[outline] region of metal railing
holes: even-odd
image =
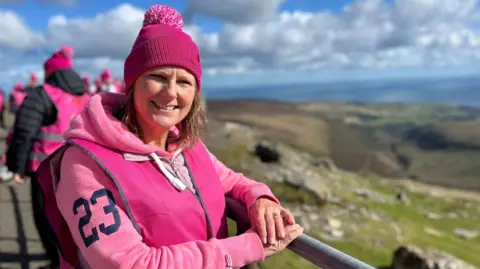
[[[326,269],[373,269],[375,268],[358,260],[305,234],[302,234],[289,245],[288,249],[321,268]],[[250,225],[247,210],[243,203],[226,197],[227,211],[227,216],[236,222],[237,226],[237,235],[243,233],[249,229]],[[243,267],[250,269],[256,268],[256,265],[250,265]]]

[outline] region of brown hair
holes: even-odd
[[[185,146],[189,148],[194,146],[199,139],[206,133],[207,121],[205,112],[201,104],[200,94],[196,91],[191,107],[187,115],[180,123],[180,133],[178,137],[169,137],[167,141],[171,143],[178,143],[181,147]],[[133,89],[129,89],[127,97],[127,102],[121,110],[118,116],[119,120],[134,134],[141,138],[141,131],[138,126],[135,107],[134,104],[134,98]]]

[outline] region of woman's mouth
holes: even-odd
[[[174,109],[178,109],[179,107],[180,106],[172,105],[165,105],[157,104],[155,101],[151,100],[150,99],[150,103],[156,108],[160,110],[167,111],[173,111]]]

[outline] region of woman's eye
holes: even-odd
[[[149,76],[155,79],[160,80],[166,80],[166,79],[163,75],[155,74],[150,74]]]
[[[178,83],[180,84],[192,86],[192,83],[190,81],[186,80],[179,80]]]

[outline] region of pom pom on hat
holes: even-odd
[[[160,5],[154,5],[147,10],[144,16],[143,27],[150,25],[162,24],[167,25],[182,30],[184,25],[183,19],[179,12],[172,8],[168,6]]]
[[[73,49],[69,46],[65,45],[61,47],[60,51],[66,58],[71,60],[73,57]]]

